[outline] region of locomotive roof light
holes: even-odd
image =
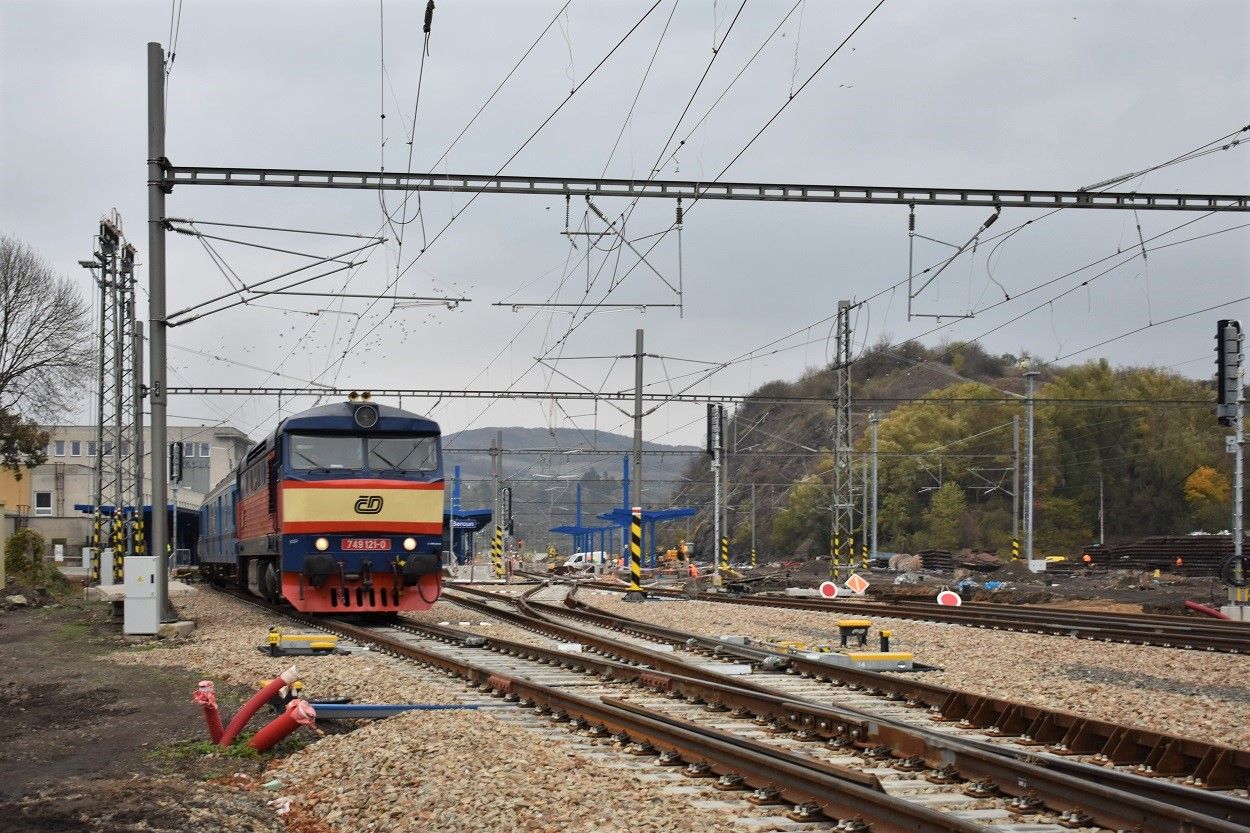
[[[323,537],[318,537],[314,543],[316,550],[321,551],[326,551],[329,547],[329,542],[327,538]]]
[[[358,392],[353,390],[348,395],[349,401],[354,402],[359,398]]]
[[[409,537],[404,539],[403,546],[406,551],[412,551],[416,549],[417,543],[415,538]]]
[[[365,401],[371,400],[371,392],[367,390],[360,393],[360,398]]]
[[[379,417],[378,409],[374,404],[360,404],[354,410],[354,420],[357,425],[364,429],[369,429],[373,427],[377,424]]]

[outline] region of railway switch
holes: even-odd
[[[320,633],[304,634],[284,634],[277,626],[270,627],[265,646],[260,647],[271,656],[276,657],[280,656],[315,655],[334,654],[338,648],[336,635]]]

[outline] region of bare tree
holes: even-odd
[[[87,304],[74,282],[59,274],[29,246],[11,237],[0,236],[0,411],[13,412],[48,421],[60,418],[82,394],[82,385],[91,377],[94,368],[91,346],[91,322]]]

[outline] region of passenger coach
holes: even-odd
[[[390,612],[428,609],[440,594],[443,505],[443,476],[439,426],[430,419],[365,400],[318,407],[285,419],[241,461],[233,475],[211,491],[201,509],[200,567],[213,579],[236,581],[254,594],[273,601],[283,597],[302,612]]]

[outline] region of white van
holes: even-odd
[[[600,570],[608,561],[608,555],[602,551],[573,553],[561,566],[567,571],[579,571]]]

